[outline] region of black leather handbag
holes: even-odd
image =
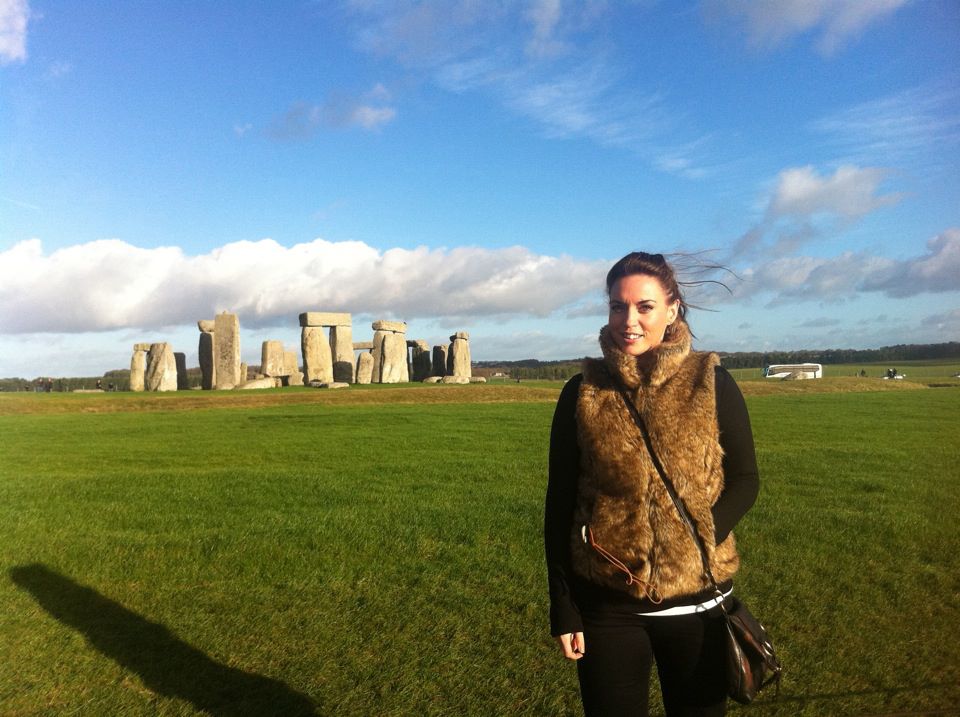
[[[776,682],[778,693],[782,669],[781,664],[775,653],[771,640],[765,629],[740,600],[733,596],[723,601],[723,594],[712,574],[707,554],[701,538],[683,503],[665,472],[654,450],[644,420],[621,386],[618,390],[641,433],[650,458],[676,508],[699,550],[705,574],[721,600],[727,638],[727,680],[729,697],[742,704],[748,704],[753,701],[761,689],[771,683]]]

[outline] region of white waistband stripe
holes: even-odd
[[[693,605],[683,605],[652,612],[636,613],[637,615],[644,616],[661,617],[692,614],[703,612],[717,606],[732,593],[732,588],[721,596],[717,596],[699,604]]]

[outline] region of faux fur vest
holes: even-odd
[[[586,359],[576,413],[581,459],[580,478],[571,539],[573,568],[579,575],[597,584],[625,591],[639,599],[658,596],[667,599],[698,593],[708,586],[697,547],[679,516],[650,459],[639,431],[614,383],[619,381],[645,420],[656,453],[697,526],[710,557],[713,575],[720,583],[734,575],[740,563],[732,533],[717,547],[711,509],[723,489],[722,456],[716,412],[715,371],[720,359],[714,354],[692,352],[689,330],[684,322],[676,321],[669,336],[660,346],[635,358],[621,352],[605,326],[600,333],[604,360]],[[589,529],[595,542],[628,568],[642,583],[628,583],[628,576],[586,542]],[[656,588],[653,594],[643,584]]]

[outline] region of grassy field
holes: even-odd
[[[558,384],[493,385],[180,394],[0,395],[0,715],[579,715],[575,670],[561,658],[547,632],[545,582],[540,540],[548,429]],[[829,381],[744,383],[756,436],[762,483],[761,498],[736,531],[745,563],[736,589],[773,633],[787,670],[779,699],[731,709],[733,715],[960,715],[960,539],[955,518],[960,508],[960,391],[840,378]]]

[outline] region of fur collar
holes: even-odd
[[[626,354],[618,347],[611,334],[609,326],[602,327],[599,339],[607,369],[624,384],[624,386],[633,392],[642,386],[660,387],[675,374],[691,350],[691,334],[685,321],[677,319],[671,327],[670,331],[659,346],[636,357]]]

